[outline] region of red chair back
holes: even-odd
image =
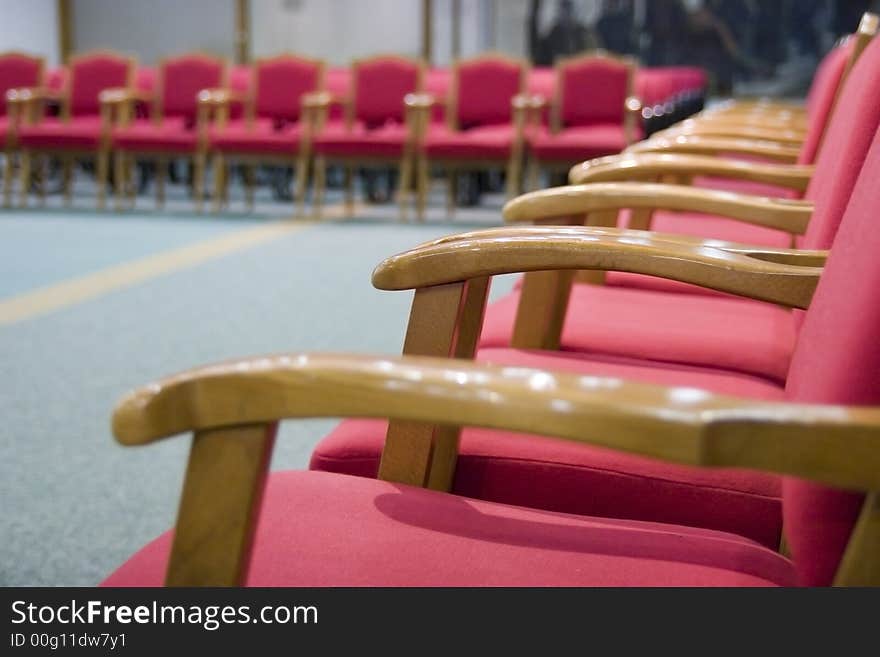
[[[834,48],[821,62],[812,82],[807,99],[808,127],[804,142],[798,160],[798,164],[813,164],[816,159],[826,126],[830,118],[847,63],[853,52],[855,41],[850,39],[843,44]]]
[[[418,60],[392,55],[359,60],[353,62],[353,117],[369,126],[381,125],[389,121],[401,123],[404,121],[404,97],[409,93],[421,91],[423,78],[423,65]]]
[[[625,113],[625,101],[633,92],[635,65],[631,60],[596,53],[563,60],[557,66],[556,127],[578,126],[608,123],[622,125]]]
[[[291,54],[284,54],[274,57],[257,60],[254,66],[254,109],[256,116],[295,121],[300,117],[302,95],[323,89],[325,66],[323,61]]]
[[[456,127],[465,128],[483,125],[510,123],[512,116],[511,99],[524,91],[528,69],[527,64],[523,61],[509,58],[499,55],[485,55],[474,59],[458,62],[453,66],[452,101],[452,110],[450,114],[457,123]]]
[[[804,318],[787,380],[786,395],[791,401],[818,403],[879,406],[880,402],[880,287],[880,232],[876,227],[877,208],[880,203],[880,190],[876,183],[880,176],[880,136],[878,132],[865,162],[810,307]],[[859,513],[863,496],[787,477],[783,485],[783,512],[786,537],[801,584],[826,585],[831,583]]]
[[[129,87],[133,81],[135,69],[134,60],[124,55],[111,52],[95,52],[73,57],[68,68],[68,110],[71,115],[83,115],[98,114],[100,110],[99,94],[105,89],[117,87]]]
[[[11,89],[27,87],[36,87],[42,84],[44,64],[43,58],[18,52],[0,53],[0,93],[2,97],[0,101],[0,115],[6,115],[6,93]]]
[[[166,59],[161,63],[159,89],[160,97],[158,101],[162,116],[168,117],[181,116],[192,119],[197,113],[197,96],[200,91],[207,88],[225,87],[226,65],[225,60],[201,54],[193,53]]]

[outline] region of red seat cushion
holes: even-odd
[[[659,462],[610,450],[563,441],[468,427],[462,433],[453,491],[463,496],[562,512],[673,523],[733,532],[774,548],[778,545],[781,528],[780,485],[776,476],[744,471],[701,469]],[[723,393],[763,399],[781,398],[781,388],[758,378],[684,366],[661,368],[633,361],[603,362],[578,354],[498,349],[481,349],[478,359],[495,363],[576,372],[587,375],[619,377],[667,385],[688,385]],[[349,420],[342,423],[318,444],[312,455],[310,468],[375,478],[385,437],[385,421]]]
[[[210,146],[214,149],[224,152],[243,153],[258,153],[281,154],[288,153],[292,156],[299,152],[300,139],[302,131],[299,125],[291,124],[278,128],[274,126],[272,121],[267,119],[258,119],[249,127],[244,120],[231,122],[221,129],[212,129],[209,133]]]
[[[449,130],[445,125],[431,125],[424,141],[423,147],[429,158],[438,159],[481,159],[506,160],[510,155],[514,137],[514,127],[509,124],[501,124],[476,127],[461,131]]]
[[[586,126],[577,126],[565,128],[555,133],[546,128],[542,128],[532,131],[528,139],[531,151],[539,160],[560,161],[575,163],[590,159],[619,153],[627,146],[623,126],[619,124],[598,124]],[[636,139],[642,138],[637,134]]]
[[[367,129],[362,122],[357,122],[350,129],[342,124],[328,125],[315,140],[314,148],[315,152],[329,156],[346,157],[356,157],[360,156],[397,158],[402,156],[403,150],[409,131],[405,125],[393,121],[375,128]]]
[[[133,151],[182,152],[194,152],[197,145],[197,132],[192,124],[181,117],[164,118],[159,124],[147,119],[137,120],[128,126],[116,129],[113,133],[113,143],[116,148]]]
[[[729,534],[661,524],[581,517],[490,503],[382,481],[324,473],[288,471],[270,476],[256,533],[247,584],[253,586],[753,586],[792,585],[792,567],[785,558],[750,541]],[[159,586],[163,582],[171,539],[170,531],[146,546],[103,582],[104,586]]]
[[[791,312],[776,305],[732,297],[715,297],[684,294],[670,294],[651,290],[583,284],[573,286],[562,334],[562,349],[587,353],[632,357],[650,360],[703,366],[752,374],[781,382],[785,380],[796,340],[795,322]],[[521,293],[515,290],[488,306],[480,341],[482,347],[509,346]]]
[[[91,115],[73,116],[69,121],[64,122],[56,118],[47,118],[34,125],[24,125],[20,128],[19,141],[23,147],[39,149],[56,149],[97,150],[100,144],[101,132],[101,120],[99,116]]]

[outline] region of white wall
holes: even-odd
[[[2,0],[3,17],[0,21],[0,51],[17,50],[44,56],[49,66],[59,65],[59,36],[56,0]]]
[[[235,0],[72,0],[73,48],[80,52],[97,48],[109,48],[135,55],[143,64],[152,65],[163,57],[189,51],[201,51],[230,58],[234,57]]]
[[[269,55],[287,50],[322,58],[334,65],[343,65],[358,57],[387,52],[418,56],[421,49],[421,3],[416,0],[251,0],[251,53],[256,57]]]

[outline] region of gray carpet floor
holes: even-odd
[[[327,222],[40,316],[0,327],[0,413],[4,419],[0,427],[0,585],[95,585],[135,550],[173,523],[189,443],[184,436],[140,449],[115,445],[108,425],[115,401],[132,388],[182,369],[228,358],[265,353],[312,350],[399,354],[412,293],[375,291],[370,285],[370,271],[382,258],[437,236],[499,224],[499,200],[487,207],[460,212],[455,223],[444,222],[441,197],[437,197],[425,225],[399,224],[393,206],[370,206],[357,219]],[[87,193],[76,198],[76,210],[62,210],[58,198],[50,198],[46,209],[10,210],[0,212],[0,300],[134,259],[284,218],[290,208],[263,197],[252,215],[233,210],[220,216],[194,215],[182,192],[171,189],[168,210],[154,212],[151,198],[141,198],[138,212],[97,214]],[[274,469],[305,468],[313,444],[333,426],[334,421],[285,422],[272,463]],[[493,297],[511,288],[511,279],[495,280]]]

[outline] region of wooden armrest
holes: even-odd
[[[629,96],[625,101],[625,111],[641,116],[643,108],[643,104],[640,98],[633,96]]]
[[[429,93],[408,93],[404,98],[404,103],[407,109],[420,110],[430,109],[439,102],[435,96]]]
[[[767,198],[685,186],[647,183],[597,183],[586,185],[571,185],[527,193],[508,202],[503,209],[504,219],[509,222],[529,222],[581,215],[607,210],[632,209],[655,209],[695,212],[718,215],[797,234],[804,234],[813,211],[813,204],[807,201]]]
[[[758,157],[790,163],[795,163],[799,156],[800,149],[766,141],[694,135],[685,135],[668,138],[652,138],[635,144],[627,148],[628,152],[677,152],[699,154],[738,154]]]
[[[552,226],[490,229],[457,235],[429,242],[384,260],[373,272],[372,282],[376,288],[386,290],[418,289],[497,275],[538,271],[582,270],[623,271],[667,278],[752,298],[798,308],[808,308],[822,269],[782,264],[710,246],[694,240],[680,240],[674,235],[660,235],[647,231]]]
[[[713,156],[691,155],[676,153],[629,153],[593,159],[574,166],[569,173],[569,183],[581,184],[601,182],[651,180],[665,175],[688,176],[709,176],[761,182],[799,191],[806,190],[814,171],[814,166],[757,163]]]
[[[715,124],[709,122],[691,124],[687,126],[674,126],[665,130],[652,135],[652,139],[658,138],[669,139],[681,136],[697,136],[735,138],[773,142],[785,146],[799,146],[803,144],[806,135],[801,131],[777,128],[723,124]]]
[[[141,102],[145,103],[152,102],[154,96],[150,91],[118,87],[116,88],[110,88],[102,90],[99,95],[99,102],[102,104],[108,104],[112,105],[130,102]]]
[[[39,101],[56,100],[60,100],[63,95],[59,92],[42,87],[23,87],[11,89],[6,92],[6,98],[7,102],[20,103],[26,103]]]
[[[197,102],[201,105],[216,106],[216,107],[229,105],[234,102],[246,102],[246,95],[226,88],[209,88],[203,89],[197,94]]]
[[[141,445],[188,431],[202,432],[231,427],[269,423],[288,418],[321,417],[371,417],[490,428],[546,435],[691,465],[753,468],[800,476],[851,489],[872,490],[880,489],[880,408],[784,404],[737,399],[690,388],[665,387],[516,367],[506,367],[422,357],[379,357],[325,354],[291,354],[230,362],[192,370],[152,384],[131,393],[118,404],[113,416],[113,433],[123,445]]]
[[[302,108],[313,109],[325,109],[334,104],[345,103],[347,99],[342,99],[327,91],[321,91],[308,93],[303,95],[301,101]]]

